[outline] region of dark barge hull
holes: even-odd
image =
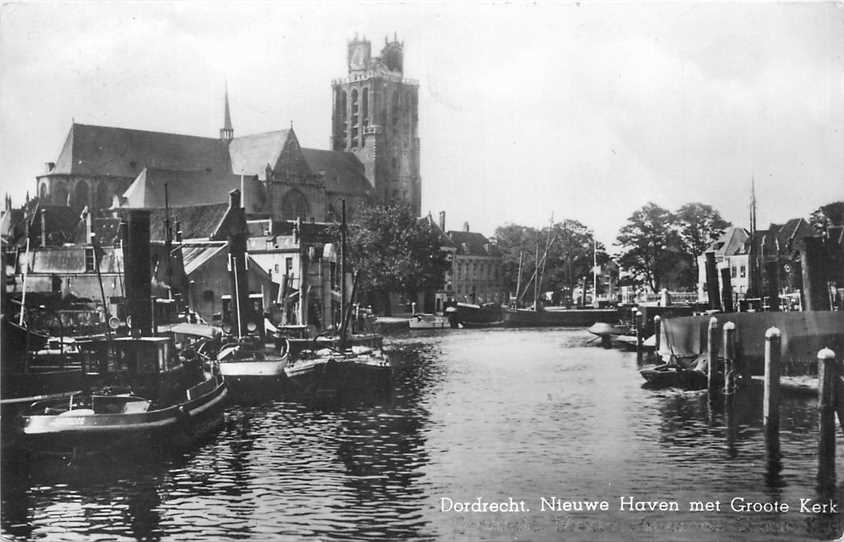
[[[506,310],[504,314],[504,327],[588,327],[600,321],[604,322],[618,320],[619,311],[615,309],[590,309],[542,310],[538,311],[522,309]]]
[[[349,361],[328,361],[314,360],[314,363],[297,363],[287,369],[287,392],[292,398],[311,399],[351,399],[360,398],[365,399],[369,396],[389,393],[391,386],[391,369],[389,365],[379,365]]]

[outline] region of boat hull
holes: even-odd
[[[284,370],[287,357],[275,360],[259,361],[231,361],[219,363],[220,372],[228,387],[234,400],[241,401],[251,401],[262,400],[280,395],[284,389],[286,378]]]
[[[364,359],[319,358],[308,360],[300,360],[290,365],[285,369],[288,382],[287,390],[292,396],[308,399],[345,399],[364,398],[390,392],[391,384],[391,368],[388,362],[371,358]]]
[[[196,386],[204,386],[203,393],[184,402],[160,409],[145,412],[108,414],[84,413],[79,415],[30,413],[21,417],[21,429],[20,443],[29,453],[88,453],[121,450],[137,451],[141,454],[152,449],[177,448],[189,445],[220,425],[222,421],[222,413],[228,398],[228,391],[224,382],[220,378]]]
[[[645,380],[645,387],[656,389],[665,388],[677,388],[687,390],[697,390],[707,388],[707,375],[700,371],[675,367],[655,367],[653,368],[643,369],[639,372]]]
[[[504,321],[504,311],[502,307],[493,305],[486,306],[482,306],[459,303],[454,307],[449,307],[449,321],[452,327],[478,328],[483,327],[490,327],[503,325]]]
[[[551,327],[555,326],[566,327],[586,327],[591,326],[600,321],[615,321],[618,316],[618,309],[575,309],[553,310],[549,309],[537,311],[524,309],[506,310],[504,314],[504,326],[509,327]]]
[[[411,330],[432,329],[441,329],[450,328],[451,326],[448,318],[444,316],[424,314],[415,314],[410,317],[408,325]]]

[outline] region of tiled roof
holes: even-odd
[[[225,214],[228,207],[227,203],[214,204],[172,208],[169,216],[174,238],[176,234],[176,223],[180,222],[183,239],[208,239],[215,230]],[[166,239],[165,230],[165,218],[166,214],[164,209],[158,209],[152,211],[151,220],[151,240],[162,240]]]
[[[165,184],[167,193],[166,203],[171,208],[223,203],[227,202],[229,191],[240,188],[241,176],[228,173],[208,172],[204,170],[196,171],[184,171],[150,168],[145,168],[124,193],[120,208],[153,209],[165,209]],[[261,185],[254,176],[244,178],[244,187],[247,192],[246,204],[250,206],[250,211],[256,211],[264,199]]]
[[[475,232],[455,231],[450,231],[446,233],[457,248],[457,254],[468,255],[493,256],[495,252],[489,241],[483,234]]]
[[[229,143],[229,151],[231,162],[231,172],[238,174],[243,173],[247,175],[256,175],[261,179],[266,179],[266,167],[274,169],[280,157],[291,130],[279,130],[258,134],[236,137]]]
[[[73,124],[51,174],[99,175],[135,178],[145,167],[184,170],[209,170],[213,172],[230,172],[226,143],[219,139],[112,127]]]
[[[359,195],[367,194],[373,188],[365,175],[364,166],[353,153],[347,152],[302,148],[302,152],[308,165],[313,172],[322,175],[326,188],[330,192]]]
[[[182,250],[184,269],[185,273],[189,275],[213,258],[216,254],[227,251],[227,243],[223,242],[210,243],[192,244],[187,244],[183,245]]]
[[[707,251],[711,251],[715,252],[716,256],[731,256],[746,251],[746,243],[750,235],[748,231],[742,228],[736,227],[730,227],[725,230],[720,237],[707,248]]]

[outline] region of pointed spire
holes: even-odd
[[[231,119],[229,102],[227,85],[226,81],[224,99],[224,125],[220,132],[220,139],[228,142],[233,139],[233,128]]]

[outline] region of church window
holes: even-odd
[[[74,189],[74,194],[73,199],[71,205],[74,209],[80,209],[87,205],[88,205],[88,187],[87,182],[81,181],[77,183]]]
[[[364,119],[364,123],[366,125],[369,113],[368,108],[369,110],[368,97],[369,95],[368,88],[364,88],[362,92],[362,118]]]
[[[46,200],[47,196],[47,183],[42,183],[40,187],[40,199],[42,200]]]
[[[52,203],[55,205],[67,205],[68,194],[65,187],[61,185],[54,188],[53,193]]]
[[[281,210],[281,219],[293,220],[299,217],[307,217],[310,213],[310,207],[306,198],[299,190],[293,189],[286,193],[282,201]]]

